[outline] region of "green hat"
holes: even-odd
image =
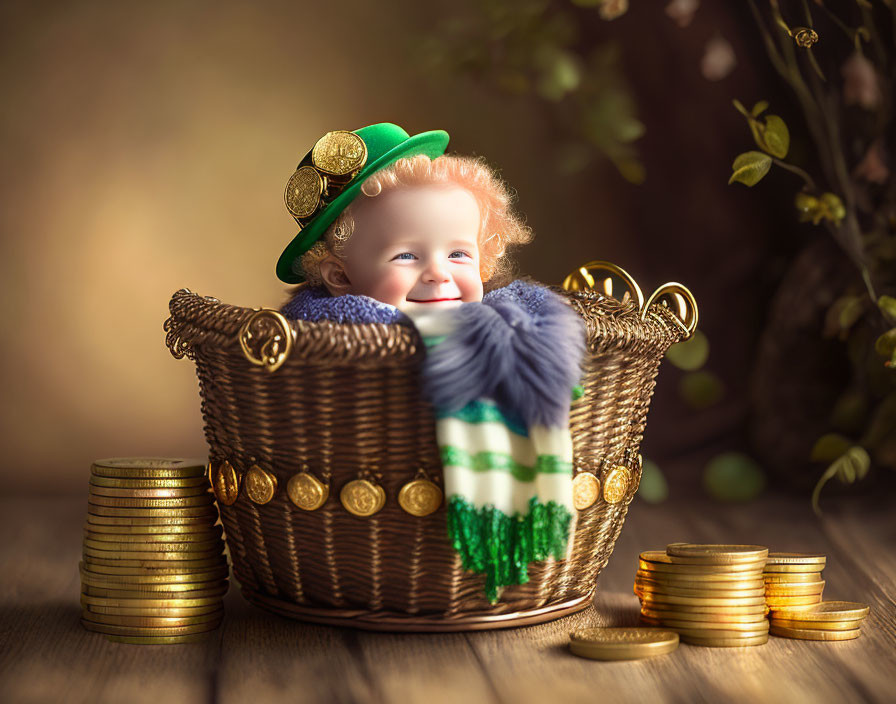
[[[287,184],[285,198],[287,207],[300,226],[300,230],[280,256],[276,268],[278,278],[287,283],[301,283],[305,277],[293,269],[294,262],[314,245],[338,216],[359,193],[363,181],[375,172],[392,164],[400,158],[423,154],[433,159],[445,153],[449,138],[447,132],[440,130],[428,131],[410,137],[404,129],[392,123],[378,123],[351,132],[343,131],[329,132],[321,138],[302,160]]]

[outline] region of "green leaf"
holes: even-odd
[[[896,328],[893,328],[879,336],[875,342],[875,349],[878,354],[884,357],[889,358],[896,354]]]
[[[755,151],[751,151],[738,155],[732,165],[733,172],[728,183],[729,185],[736,181],[743,183],[748,186],[752,186],[759,182],[768,172],[772,163],[771,158],[766,154]]]
[[[861,316],[864,310],[864,297],[853,296],[846,300],[840,310],[838,322],[841,330],[847,330],[852,327]]]
[[[704,370],[685,374],[682,378],[679,385],[679,394],[688,406],[696,410],[700,410],[711,406],[719,402],[724,395],[725,386],[717,375],[709,371]]]
[[[740,101],[735,98],[732,102],[735,108],[742,114],[746,117],[750,118],[750,115]]]
[[[706,466],[703,476],[703,484],[706,491],[715,498],[727,502],[740,502],[749,501],[757,497],[765,487],[765,477],[759,465],[749,457],[741,453],[735,452],[727,452],[714,457]]]
[[[784,158],[788,152],[790,141],[789,131],[783,119],[776,115],[768,115],[765,120],[765,125],[763,131],[763,136],[767,152],[778,158]]]
[[[763,100],[755,104],[751,112],[752,117],[757,118],[763,112],[768,108],[769,104],[768,102]]]
[[[831,463],[837,458],[843,455],[852,445],[851,441],[842,435],[834,433],[830,433],[822,436],[815,442],[810,454],[810,460],[820,462]]]
[[[831,463],[822,475],[814,488],[811,501],[813,509],[817,515],[821,514],[818,501],[822,487],[835,475],[842,483],[852,483],[857,480],[861,480],[866,476],[870,466],[870,458],[866,450],[857,444],[849,448],[839,457]]]
[[[669,491],[668,484],[662,472],[657,464],[647,459],[643,459],[642,474],[639,486],[637,492],[639,497],[648,503],[660,503],[664,501],[668,498]]]
[[[674,365],[680,369],[688,371],[695,371],[704,365],[709,355],[709,346],[708,339],[699,329],[695,329],[693,334],[688,340],[670,346],[666,352],[666,358]]]
[[[886,317],[888,317],[891,321],[896,322],[896,298],[885,295],[879,297],[877,302],[879,307]]]

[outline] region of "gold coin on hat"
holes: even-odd
[[[138,478],[112,478],[91,475],[89,482],[90,487],[105,488],[134,489],[208,488],[210,486],[206,477],[202,476],[197,477],[152,479]]]
[[[757,636],[740,638],[736,637],[701,637],[690,635],[681,637],[682,641],[688,644],[710,647],[744,647],[762,645],[768,642],[769,635],[766,633]]]
[[[404,511],[412,515],[420,517],[429,515],[437,510],[443,504],[443,491],[434,483],[426,479],[419,478],[411,481],[403,486],[398,495],[398,503]]]
[[[193,616],[175,617],[135,616],[102,614],[82,609],[82,617],[87,619],[94,623],[124,626],[147,627],[182,627],[208,623],[213,621],[218,623],[223,617],[224,611],[222,607],[206,614]]]
[[[673,562],[680,558],[685,558],[711,564],[742,563],[752,563],[766,560],[768,553],[768,547],[753,545],[711,544],[671,543],[666,547],[666,553],[673,558]]]
[[[311,511],[317,510],[325,504],[329,496],[329,487],[308,471],[300,471],[291,477],[287,484],[287,494],[292,503],[301,509]]]
[[[196,459],[162,458],[111,458],[95,461],[91,467],[91,472],[96,476],[116,478],[148,478],[152,479],[171,478],[186,478],[204,476],[206,469],[206,464],[202,460]]]
[[[773,625],[770,630],[771,635],[795,639],[831,641],[851,640],[859,637],[861,632],[859,628],[848,630],[830,630],[789,628]]]
[[[656,656],[671,652],[677,648],[679,641],[679,635],[671,630],[631,627],[633,628],[582,628],[570,634],[570,649],[574,654],[591,659],[606,660],[629,660]]]
[[[773,616],[769,619],[772,625],[787,628],[818,630],[851,630],[859,628],[864,618],[836,621],[819,621],[799,620],[781,619]]]
[[[578,510],[583,510],[588,508],[594,504],[600,496],[600,482],[597,477],[589,472],[584,471],[577,474],[573,482],[573,501],[574,507]]]
[[[357,171],[365,165],[368,155],[367,147],[363,139],[352,131],[336,130],[327,133],[317,141],[312,149],[311,155],[312,163],[319,169],[335,176],[344,177]]]
[[[622,465],[618,465],[608,473],[603,482],[603,497],[606,502],[610,504],[615,504],[621,501],[625,497],[632,479],[631,474],[628,468]]]
[[[273,499],[277,488],[277,480],[275,476],[257,465],[254,465],[247,471],[243,481],[246,493],[250,500],[254,503],[261,505],[268,503]]]
[[[102,633],[135,636],[139,635],[148,636],[169,636],[199,633],[217,629],[220,625],[220,620],[188,626],[170,627],[152,627],[118,626],[110,624],[98,623],[86,618],[82,614],[81,623],[87,630]]]
[[[870,607],[865,604],[855,602],[835,601],[824,601],[807,608],[795,609],[782,609],[777,611],[776,618],[795,620],[830,621],[839,621],[866,617],[870,611]]]
[[[225,460],[211,469],[212,475],[212,484],[216,498],[223,505],[229,506],[235,503],[238,497],[239,493],[241,478],[230,462]]]
[[[295,218],[305,218],[313,214],[317,208],[323,191],[324,183],[320,173],[312,166],[306,165],[297,169],[290,178],[285,189],[284,199],[288,210]]]

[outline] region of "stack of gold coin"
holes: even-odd
[[[600,660],[622,660],[641,659],[669,653],[676,649],[679,643],[679,636],[675,631],[652,628],[611,628],[593,627],[580,629],[570,634],[570,648],[571,652],[582,657]]]
[[[824,601],[813,605],[773,611],[770,616],[770,632],[776,636],[808,640],[848,640],[856,638],[860,635],[860,625],[870,611],[869,605],[854,602],[834,601]]]
[[[83,545],[83,560],[80,564],[82,623],[87,630],[103,633],[111,640],[133,643],[178,643],[199,640],[220,625],[223,615],[223,597],[228,587],[228,567],[217,510],[202,460],[142,458],[119,458],[95,461],[91,469],[87,517]]]
[[[810,606],[821,602],[825,583],[820,574],[826,563],[826,555],[814,553],[799,553],[775,552],[768,555],[763,577],[765,582],[766,602],[771,612],[781,609]]]
[[[641,602],[641,620],[651,625],[671,629],[679,633],[681,641],[691,644],[720,647],[734,647],[758,645],[767,643],[769,630],[763,576],[763,570],[768,552],[766,547],[751,545],[708,545],[673,543],[664,551],[646,551],[641,554],[634,589]]]

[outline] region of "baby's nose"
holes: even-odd
[[[445,282],[450,280],[450,276],[447,265],[440,261],[436,260],[428,263],[423,275],[424,280],[427,282],[440,283]]]

